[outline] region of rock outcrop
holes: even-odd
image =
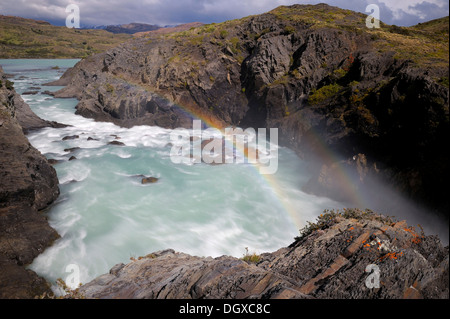
[[[22,97],[18,94],[15,94],[11,96],[13,100],[9,102],[14,105],[14,109],[11,109],[11,111],[15,117],[21,127],[22,127],[24,134],[28,134],[30,131],[40,129],[46,127],[58,127],[56,128],[66,127],[66,125],[52,121],[47,121],[42,119],[35,114],[31,109],[28,104],[23,101]],[[6,82],[6,79],[2,80]]]
[[[444,248],[436,236],[428,236],[407,225],[405,221],[398,222],[369,211],[345,210],[341,212],[327,212],[303,230],[302,235],[290,246],[271,253],[265,253],[255,258],[237,258],[226,256],[216,258],[192,256],[170,250],[159,251],[136,259],[129,263],[116,265],[109,272],[82,286],[72,296],[91,298],[211,299],[278,298],[282,299],[329,298],[351,298],[428,299],[445,299],[449,297],[449,258],[448,247]]]
[[[40,127],[54,125],[38,118],[23,101],[3,74],[3,70],[0,67],[0,133],[0,270],[0,298],[31,298],[49,290],[49,284],[33,272],[24,268],[28,264],[57,238],[58,234],[49,226],[45,217],[40,211],[48,207],[59,195],[58,181],[56,172],[43,155],[30,144],[23,132]]]
[[[301,157],[320,162],[314,169],[310,189],[341,196],[340,190],[318,182],[323,165],[330,167],[337,161],[346,161],[358,154],[363,154],[372,173],[384,178],[401,190],[409,197],[421,201],[446,216],[450,207],[445,187],[449,156],[448,148],[444,147],[449,132],[448,91],[448,17],[407,28],[385,25],[373,30],[366,28],[364,14],[320,4],[281,7],[264,14],[164,35],[150,34],[132,40],[106,52],[84,59],[62,77],[58,84],[67,86],[55,94],[60,97],[77,97],[80,101],[77,107],[77,114],[128,127],[135,125],[156,125],[168,128],[191,127],[192,114],[212,122],[218,127],[230,126],[279,128],[280,143],[297,151]],[[357,175],[356,166],[350,166]]]

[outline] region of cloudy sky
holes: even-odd
[[[136,22],[162,25],[172,25],[197,21],[205,23],[218,22],[266,12],[280,5],[288,5],[296,3],[305,4],[315,4],[323,2],[339,7],[365,13],[367,4],[377,4],[380,9],[380,18],[384,23],[408,26],[433,19],[449,15],[449,4],[447,0],[314,0],[130,0],[126,1],[120,0],[0,0],[0,14],[19,16],[29,18],[45,20],[57,25],[64,25],[67,14],[65,10],[66,6],[72,3],[78,5],[80,9],[81,26],[88,26],[118,24]]]

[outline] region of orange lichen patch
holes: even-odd
[[[353,225],[350,229],[349,227],[349,231],[354,230],[354,229]]]
[[[390,252],[378,258],[380,262],[381,261],[388,259],[395,260],[399,258],[399,257],[403,255],[403,252]]]
[[[423,231],[422,229],[422,234],[419,234],[416,232],[414,227],[411,227],[407,228],[403,228],[403,230],[411,234],[413,237],[411,241],[415,244],[419,244],[425,236],[424,235]],[[419,227],[421,227],[420,224]]]

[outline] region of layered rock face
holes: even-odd
[[[271,253],[265,253],[253,259],[253,263],[237,258],[226,256],[216,258],[192,256],[170,250],[160,251],[135,259],[127,265],[119,264],[113,267],[108,274],[103,275],[84,285],[76,291],[75,295],[90,298],[150,298],[154,299],[175,298],[183,299],[254,298],[271,298],[294,299],[317,298],[391,298],[395,299],[449,298],[448,266],[448,247],[444,248],[437,237],[428,236],[407,225],[405,221],[397,222],[371,212],[347,210],[339,213],[329,212],[323,215],[313,224],[290,246]]]
[[[58,181],[56,172],[43,155],[30,144],[23,132],[34,128],[56,125],[42,120],[33,113],[16,92],[3,74],[4,70],[0,69],[0,181],[0,298],[32,298],[49,290],[48,284],[33,272],[24,268],[28,264],[57,238],[58,234],[51,228],[43,214],[39,212],[49,206],[59,195]]]
[[[79,63],[54,84],[68,85],[55,96],[78,98],[77,114],[103,121],[110,121],[126,127],[145,124],[171,128],[192,126],[192,114],[212,122],[219,127],[234,125],[244,127],[279,127],[280,143],[294,149],[305,159],[320,159],[317,167],[312,168],[313,177],[308,190],[336,198],[340,196],[340,189],[322,182],[318,175],[336,164],[336,157],[345,162],[359,154],[365,155],[367,170],[386,179],[410,197],[421,200],[443,214],[447,214],[449,203],[443,187],[448,171],[448,150],[444,146],[449,129],[448,96],[448,51],[448,18],[409,28],[401,28],[383,25],[378,31],[365,28],[365,15],[321,4],[316,6],[300,5],[278,8],[268,13],[165,35],[151,35],[133,40],[99,55],[92,56]],[[357,166],[355,162],[348,167],[357,175]],[[355,181],[356,187],[364,187],[362,182]]]

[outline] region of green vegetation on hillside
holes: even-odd
[[[95,53],[99,53],[117,45],[131,38],[131,35],[121,34],[113,34],[103,30],[89,30],[71,29],[64,27],[54,26],[44,21],[39,21],[17,17],[5,16],[0,16],[0,58],[83,58]]]
[[[363,34],[369,34],[373,45],[377,48],[380,53],[391,51],[395,52],[395,58],[400,59],[411,60],[419,66],[439,65],[443,67],[448,66],[449,60],[449,16],[409,27],[399,27],[395,25],[387,25],[380,21],[380,29],[370,29],[366,27],[366,21],[367,15],[335,7],[315,5],[317,6],[281,6],[269,12],[274,15],[279,19],[287,23],[309,25],[313,28],[321,28],[323,27],[349,31],[362,35]]]
[[[404,59],[413,61],[418,66],[424,67],[428,66],[448,68],[449,60],[449,16],[409,27],[400,27],[393,25],[384,25],[379,29],[373,29],[369,31],[374,41],[375,46],[379,52],[394,51],[396,59]]]

